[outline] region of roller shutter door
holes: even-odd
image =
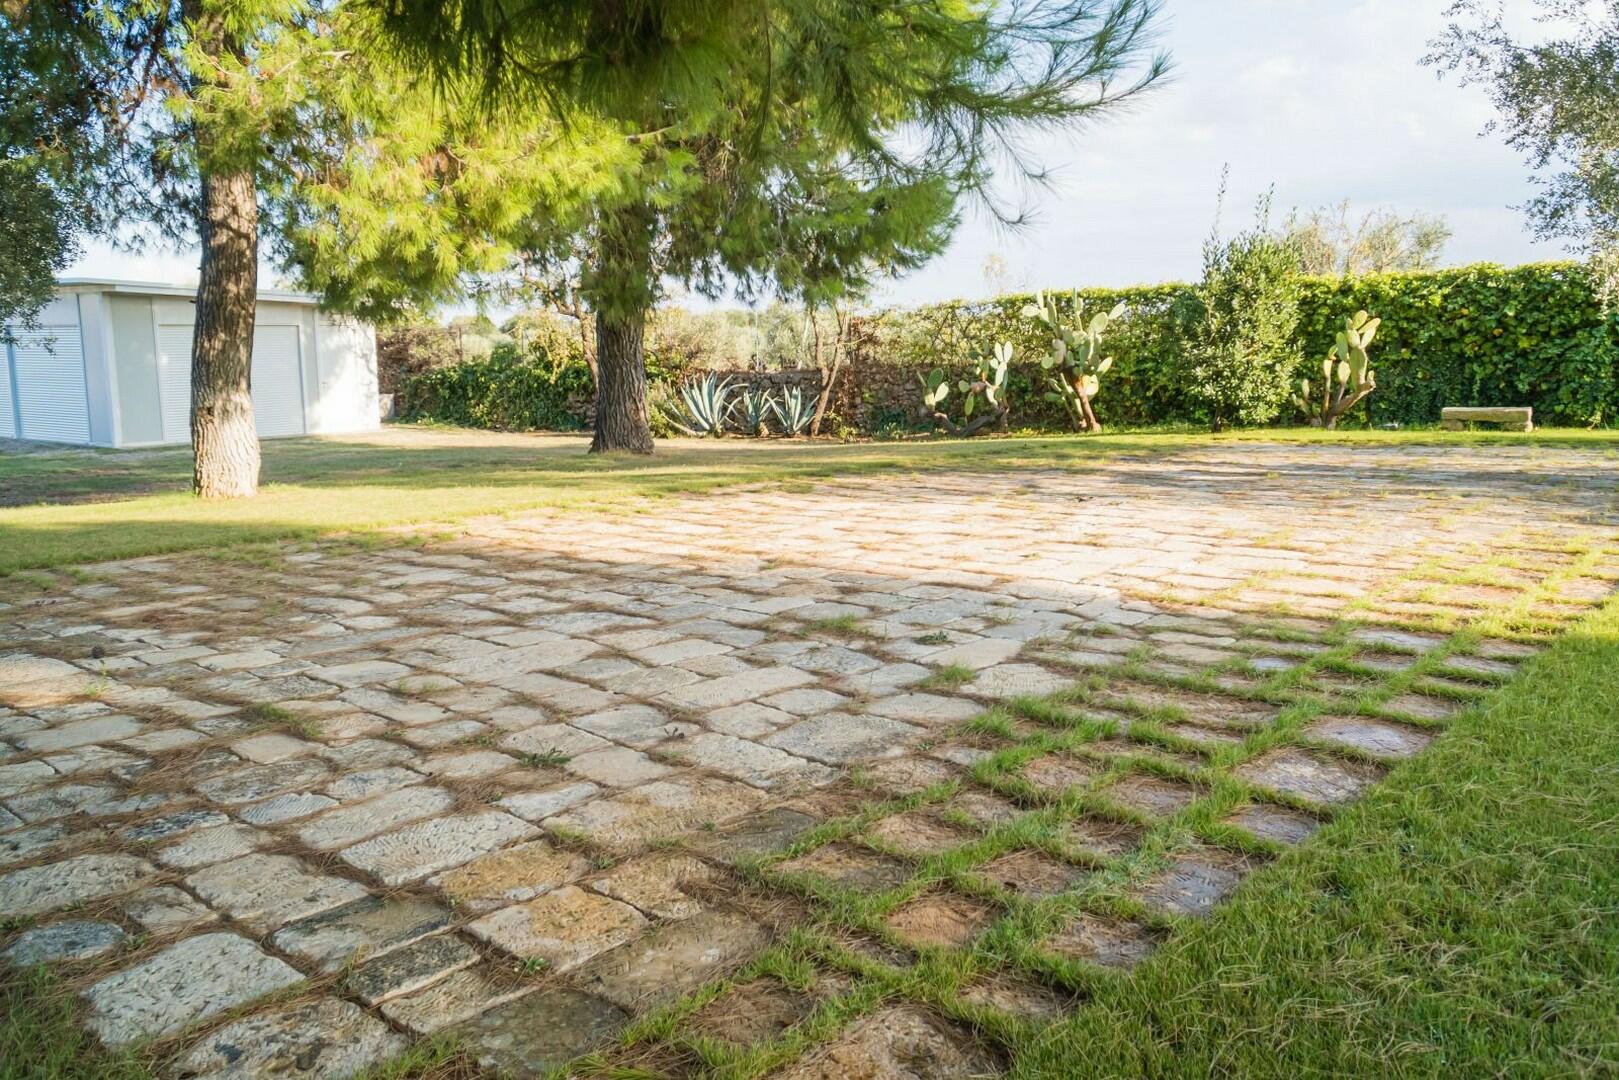
[[[292,326],[262,326],[255,328],[251,378],[252,397],[258,432],[261,438],[303,434],[305,430],[304,404],[298,327]]]
[[[163,441],[167,443],[187,443],[190,439],[190,360],[194,327],[189,324],[165,324],[157,328],[159,396]]]
[[[9,348],[4,342],[0,340],[0,438],[16,438],[17,434],[15,420],[15,403],[12,391]]]
[[[15,330],[12,349],[18,413],[22,422],[21,438],[82,444],[90,442],[90,430],[86,378],[77,326],[64,325]]]

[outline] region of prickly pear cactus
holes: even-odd
[[[990,355],[978,355],[972,377],[959,379],[955,386],[961,401],[961,418],[958,422],[950,416],[943,406],[952,389],[944,371],[938,367],[920,379],[923,389],[923,405],[939,426],[959,437],[969,436],[992,422],[1004,422],[1009,412],[1006,389],[1013,348],[1007,341],[995,344]]]
[[[1333,429],[1340,418],[1376,389],[1375,374],[1371,367],[1368,350],[1382,320],[1363,310],[1345,318],[1345,328],[1337,333],[1335,343],[1321,363],[1322,375],[1319,398],[1315,397],[1310,379],[1300,380],[1299,393],[1293,395],[1294,406],[1307,415],[1311,426]]]
[[[1100,377],[1112,367],[1113,359],[1102,352],[1102,336],[1111,322],[1122,316],[1126,309],[1122,302],[1107,312],[1097,312],[1087,320],[1084,299],[1076,293],[1071,294],[1066,309],[1060,298],[1043,292],[1037,294],[1035,302],[1025,306],[1022,314],[1033,319],[1050,338],[1049,352],[1040,359],[1042,369],[1047,372],[1047,399],[1063,403],[1078,430],[1096,432],[1102,430],[1091,402],[1100,389]]]

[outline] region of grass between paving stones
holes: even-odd
[[[1130,976],[1095,980],[1091,998],[1072,1018],[1021,1049],[1020,1075],[1098,1074],[1539,1074],[1602,1073],[1619,1067],[1619,766],[1619,601],[1613,601],[1528,664],[1524,676],[1452,722],[1446,736],[1246,887],[1204,924],[1186,927]]]
[[[781,855],[744,866],[749,875],[813,898],[819,918],[791,939],[814,962],[854,979],[848,992],[775,1041],[751,1048],[721,1043],[676,1021],[723,991],[721,986],[632,1027],[622,1048],[592,1057],[587,1075],[697,1061],[718,1076],[757,1077],[821,1043],[838,1026],[891,1001],[918,1000],[1010,1052],[1014,1076],[1276,1074],[1596,1073],[1619,1068],[1619,931],[1611,917],[1619,903],[1619,767],[1619,599],[1558,640],[1500,692],[1448,688],[1472,705],[1445,721],[1408,717],[1407,723],[1450,734],[1350,807],[1325,813],[1326,827],[1297,851],[1221,822],[1239,804],[1266,800],[1323,815],[1302,801],[1271,794],[1222,770],[1279,745],[1303,745],[1373,765],[1376,757],[1303,737],[1302,727],[1321,713],[1382,715],[1390,698],[1409,691],[1443,695],[1430,680],[1487,634],[1550,630],[1557,619],[1528,626],[1515,605],[1444,641],[1401,671],[1380,673],[1356,699],[1303,696],[1312,672],[1340,670],[1365,648],[1342,622],[1316,637],[1323,647],[1295,668],[1240,688],[1219,685],[1220,671],[1187,677],[1166,674],[1132,656],[1053,699],[1014,701],[962,726],[950,741],[998,749],[972,769],[974,781],[1034,809],[943,853],[914,859],[900,884],[864,889],[781,869],[781,863],[826,846],[884,851],[865,831],[883,817],[907,811],[940,811],[961,785],[947,782],[907,796],[872,800],[856,813],[812,829]],[[1153,912],[1122,890],[1150,875],[1189,840],[1265,868],[1207,921]],[[1161,725],[1195,718],[1176,708],[1096,697],[1124,681],[1275,704],[1278,717],[1234,746],[1200,747]],[[1084,912],[1135,921],[1168,941],[1129,975],[1042,951],[1042,939]],[[884,920],[921,896],[950,895],[984,905],[994,920],[967,949],[908,948]],[[1128,712],[1140,752],[1098,759],[1093,779],[1064,793],[1040,790],[1018,774],[1024,763],[1051,754],[1085,758],[1086,745],[1118,733],[1116,721],[1086,714],[1092,703]],[[1054,897],[1019,897],[980,872],[994,858],[1037,851],[1089,873],[1074,890]],[[1115,779],[1146,774],[1196,785],[1202,797],[1185,810],[1159,820],[1112,802],[1106,789]],[[961,992],[991,979],[1069,998],[1070,1017],[1049,1026],[968,1001]],[[1062,843],[1060,825],[1085,815],[1139,823],[1146,831],[1141,847],[1121,858],[1079,854]],[[1603,552],[1573,541],[1570,562],[1531,594],[1594,572]],[[848,931],[915,956],[894,967],[846,947]],[[1154,748],[1200,755],[1185,761],[1153,757]],[[1266,627],[1252,641],[1291,636]],[[737,987],[759,973],[751,969],[726,984]]]
[[[1247,441],[1340,444],[1354,446],[1571,446],[1603,449],[1619,458],[1619,431],[1543,430],[1528,436],[1478,432],[1318,432],[1311,429],[1204,434],[1158,432],[841,444],[788,440],[670,440],[651,458],[617,455],[587,456],[580,437],[521,435],[400,425],[366,436],[272,440],[264,443],[263,491],[252,500],[201,502],[188,495],[189,450],[98,451],[79,448],[0,455],[0,574],[153,554],[244,545],[341,533],[362,535],[401,526],[539,509],[624,508],[628,499],[696,493],[730,485],[772,482],[792,490],[814,480],[887,471],[1085,467],[1119,454],[1148,454]]]

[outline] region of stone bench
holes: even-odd
[[[1496,423],[1506,428],[1514,428],[1527,432],[1533,431],[1532,407],[1444,407],[1441,414],[1442,427],[1447,430],[1462,430],[1468,422]]]

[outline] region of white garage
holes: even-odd
[[[0,364],[0,437],[115,447],[135,447],[189,442],[190,359],[194,320],[194,287],[74,277],[60,281],[57,298],[41,312],[35,327],[11,326]],[[319,311],[314,296],[262,289],[258,298],[250,384],[260,437],[363,432],[379,428],[375,334],[369,325]]]

